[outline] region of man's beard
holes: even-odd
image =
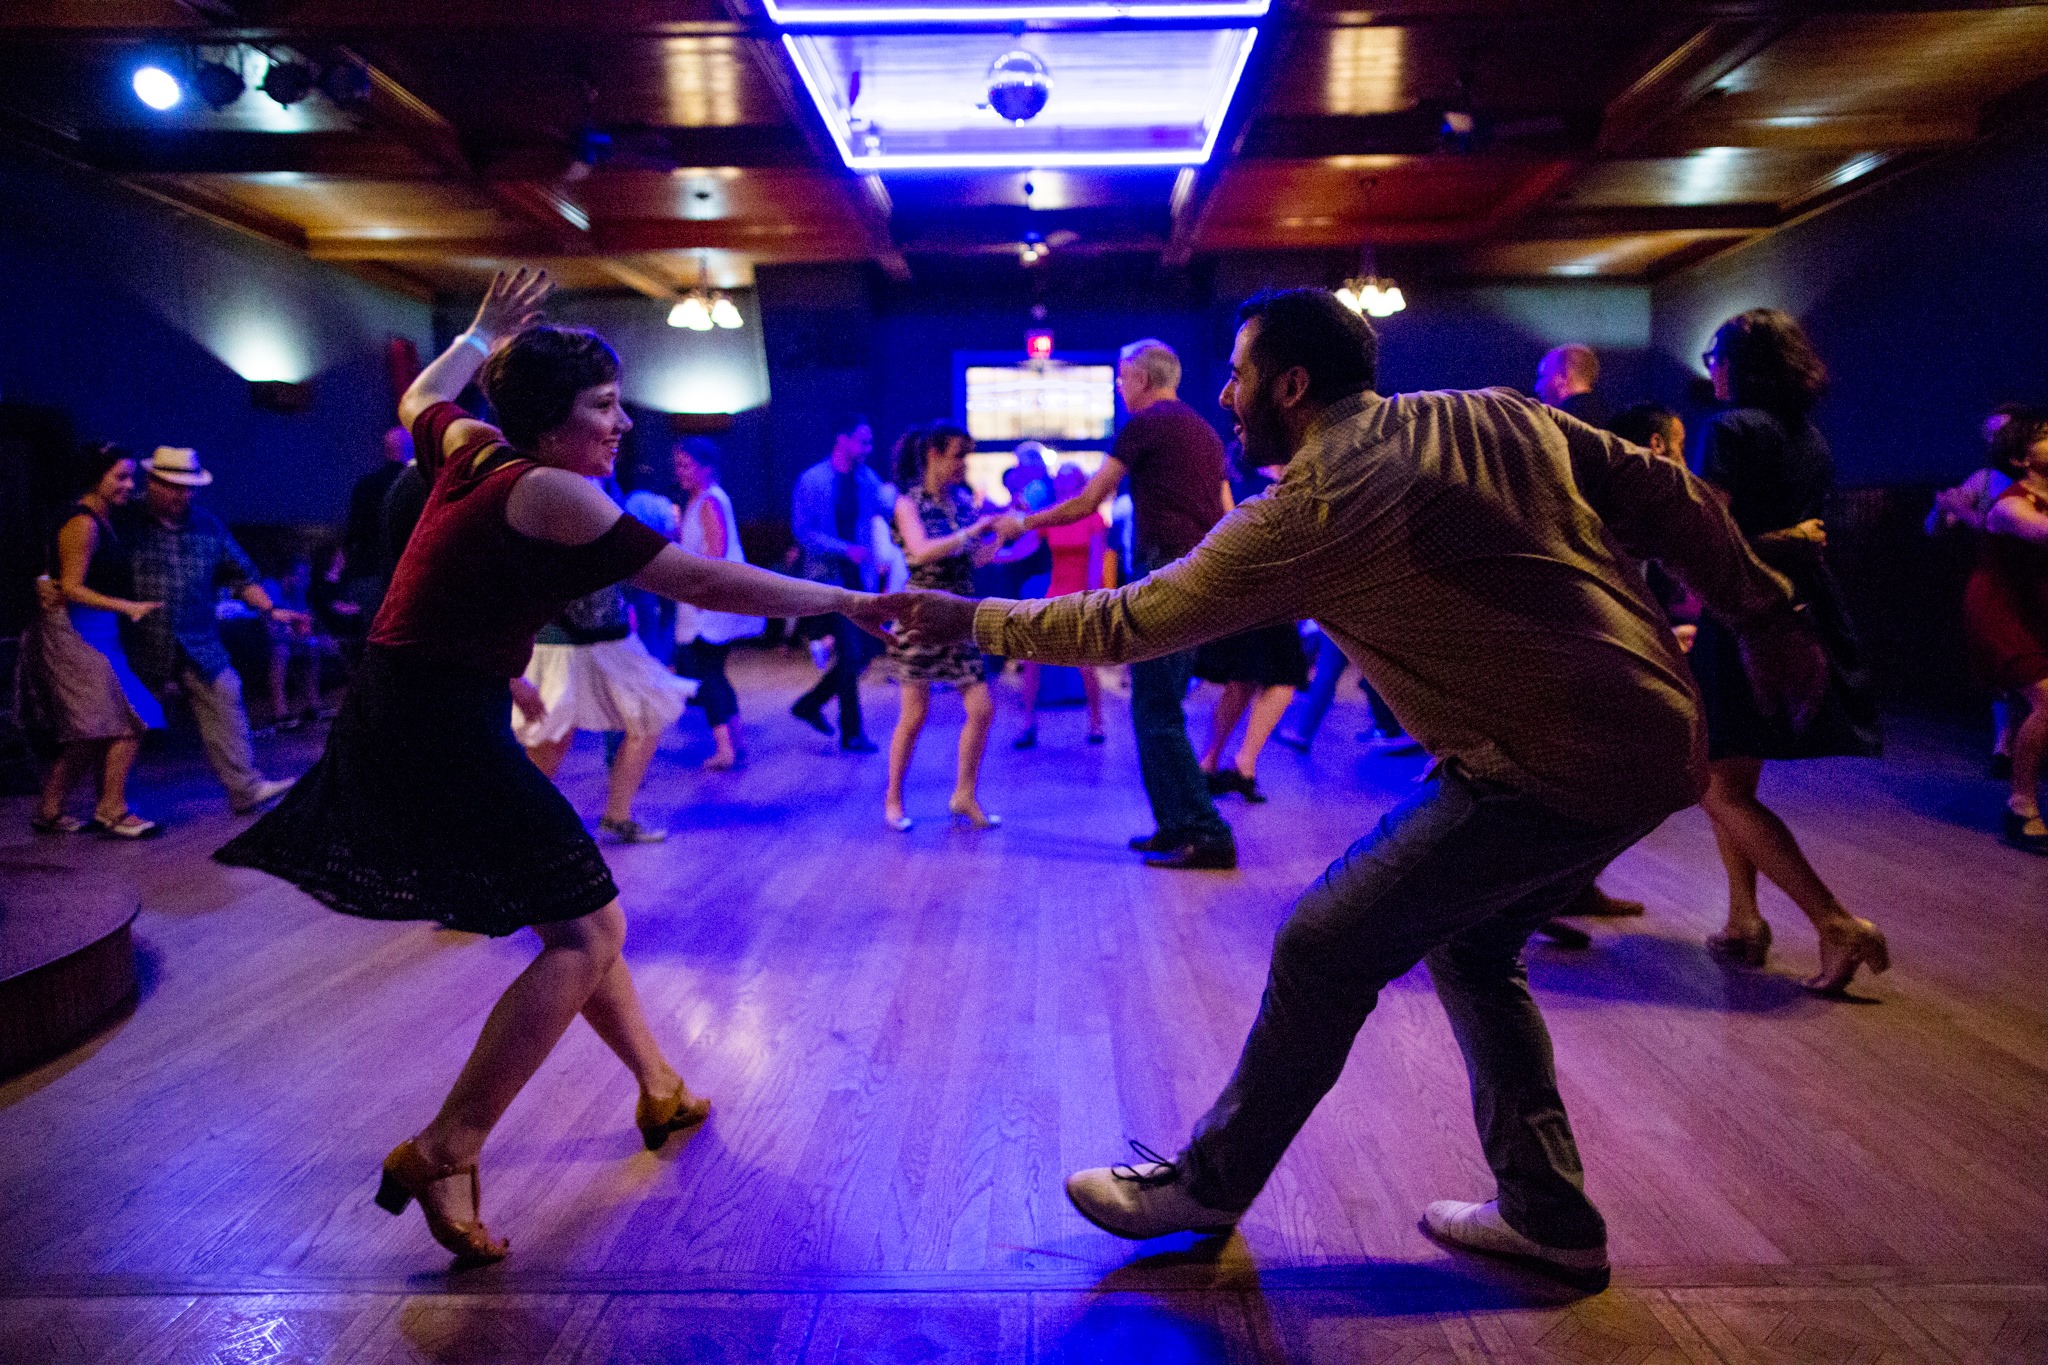
[[[1246,466],[1254,469],[1287,464],[1293,456],[1291,440],[1276,406],[1260,393],[1238,414]]]

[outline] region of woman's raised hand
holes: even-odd
[[[546,270],[521,267],[511,272],[500,271],[496,273],[471,326],[471,331],[492,346],[540,320],[542,305],[553,286]]]

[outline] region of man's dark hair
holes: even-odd
[[[1662,435],[1670,445],[1674,425],[1680,421],[1679,415],[1670,408],[1656,402],[1644,402],[1625,409],[1607,425],[1611,433],[1635,445],[1647,447],[1651,435]]]
[[[491,405],[501,431],[512,446],[529,451],[541,434],[565,423],[571,414],[578,393],[620,378],[619,357],[602,337],[588,329],[538,325],[524,329],[491,354],[477,381]]]
[[[1760,408],[1773,414],[1801,416],[1825,393],[1829,380],[1828,370],[1797,320],[1779,309],[1760,308],[1747,311],[1724,322],[1714,335],[1712,349],[1727,367],[1731,400],[1739,406]]]
[[[1338,301],[1330,291],[1307,288],[1261,292],[1242,304],[1236,316],[1240,327],[1255,320],[1260,324],[1250,353],[1262,376],[1272,377],[1300,365],[1309,375],[1308,398],[1323,405],[1374,388],[1377,383],[1377,337],[1369,324]]]
[[[835,439],[851,434],[861,427],[866,426],[873,430],[873,424],[866,414],[856,411],[846,411],[837,415],[831,428],[831,434]]]
[[[2007,405],[2008,420],[1993,437],[1988,449],[1986,463],[1989,467],[2014,479],[2025,477],[2027,454],[2032,445],[2048,433],[2048,409],[2018,405]]]

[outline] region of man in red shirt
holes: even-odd
[[[1147,574],[1188,554],[1223,516],[1226,479],[1224,445],[1210,424],[1177,396],[1182,364],[1164,342],[1147,338],[1121,349],[1116,384],[1130,416],[1101,468],[1078,495],[1036,513],[1005,517],[996,528],[1007,542],[1031,530],[1066,525],[1092,515],[1129,477],[1135,514],[1136,562],[1131,577]],[[1132,713],[1143,780],[1157,831],[1130,841],[1151,866],[1188,869],[1231,869],[1237,865],[1233,830],[1217,812],[1187,732],[1183,707],[1195,654],[1191,649],[1132,664]]]

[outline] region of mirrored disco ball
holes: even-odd
[[[1033,118],[1043,110],[1049,98],[1051,83],[1048,69],[1042,60],[1033,53],[1019,49],[1004,54],[996,59],[989,69],[988,105],[1003,118],[1012,122],[1022,122]]]

